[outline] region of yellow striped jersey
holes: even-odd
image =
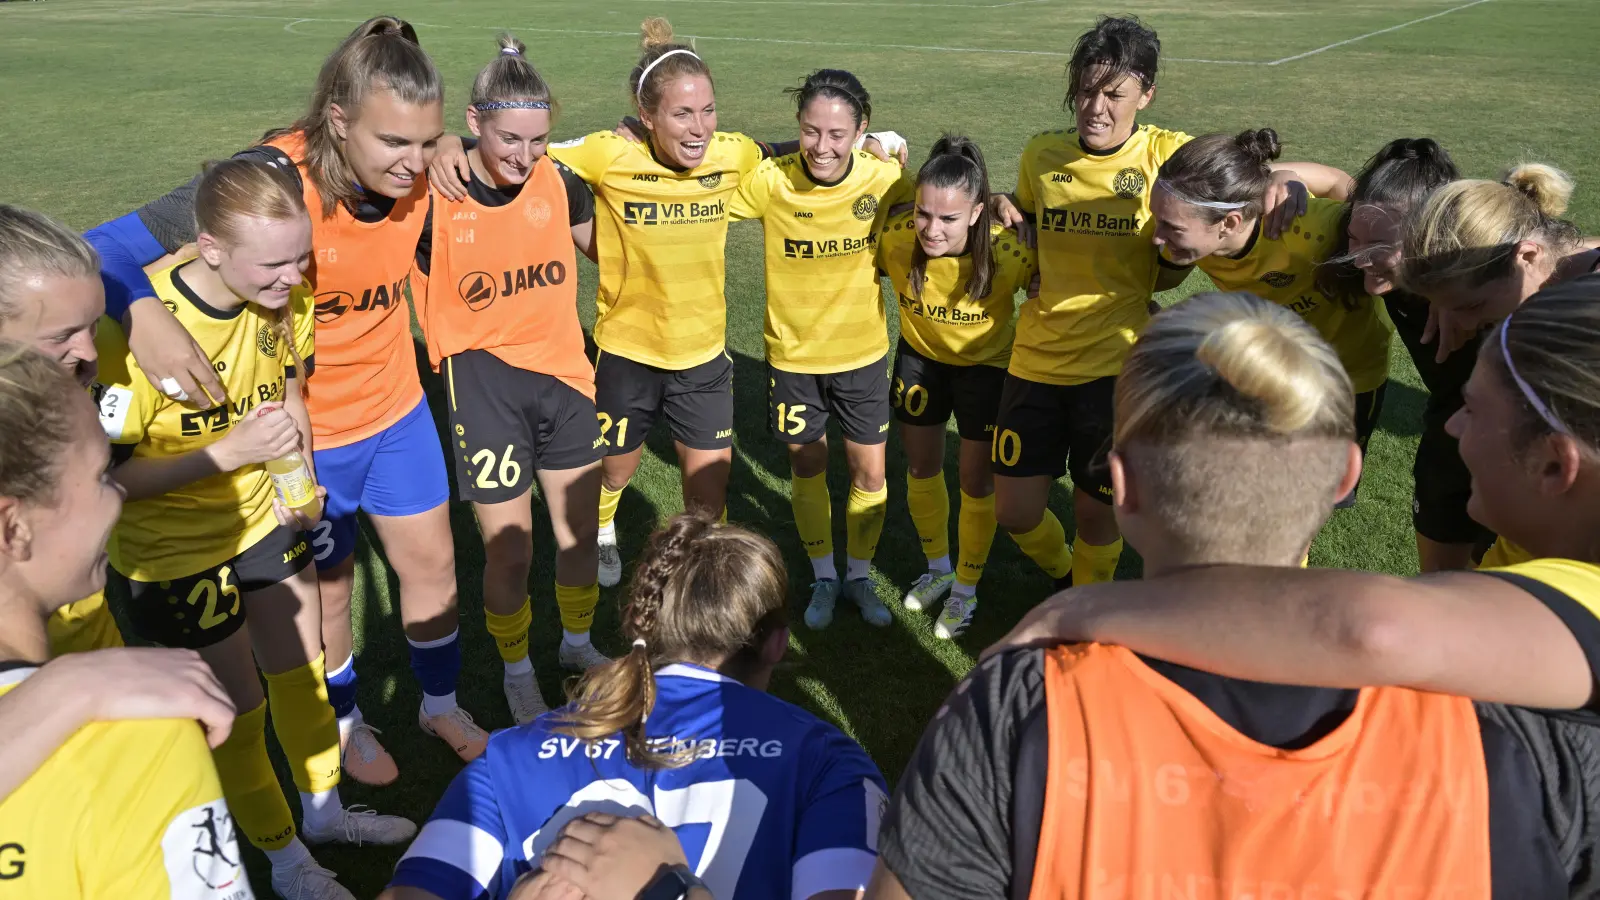
[[[277,314],[248,303],[233,311],[222,311],[206,303],[183,281],[183,272],[192,259],[152,275],[154,290],[211,360],[230,400],[214,409],[198,411],[181,405],[152,386],[128,349],[122,330],[102,323],[95,336],[100,362],[95,387],[102,425],[112,444],[131,447],[132,458],[175,456],[211,445],[264,402],[283,401],[288,378],[308,376],[294,371],[293,358],[273,327]],[[212,475],[161,496],[126,502],[107,549],[114,569],[138,581],[157,582],[194,574],[226,561],[260,540],[278,525],[271,507],[274,487],[263,465],[255,464],[233,472]],[[303,286],[291,294],[295,344],[300,356],[312,366],[314,343],[313,295]]]
[[[1206,256],[1197,263],[1220,290],[1249,292],[1296,312],[1319,332],[1336,350],[1357,393],[1375,390],[1387,380],[1391,330],[1377,298],[1365,295],[1348,302],[1325,296],[1315,285],[1315,268],[1337,249],[1344,204],[1331,199],[1311,198],[1307,213],[1275,241],[1262,235],[1259,224],[1248,250],[1238,258]]]
[[[1015,294],[1026,289],[1037,270],[1037,254],[1022,243],[1015,233],[998,225],[992,227],[993,254],[997,263],[989,294],[979,299],[968,296],[965,289],[973,268],[971,253],[926,260],[920,299],[910,290],[910,273],[917,242],[914,213],[908,212],[889,221],[879,239],[879,268],[887,275],[898,298],[901,337],[918,353],[935,361],[952,365],[987,365],[1005,368],[1010,361],[1015,330]]]
[[[806,374],[831,374],[859,368],[882,359],[887,352],[888,336],[882,291],[876,275],[875,250],[878,233],[890,207],[913,200],[914,180],[897,163],[881,161],[866,151],[854,150],[846,173],[834,183],[819,182],[811,176],[800,152],[764,161],[734,195],[728,214],[734,219],[761,219],[764,225],[766,289],[765,341],[768,361],[778,370]]]
[[[243,868],[233,825],[209,750],[199,725],[191,720],[164,719],[89,723],[76,732],[30,777],[0,803],[0,897],[15,900],[246,900],[253,896]],[[0,696],[9,692],[35,669],[14,668],[0,672]]]
[[[1103,153],[1084,149],[1074,129],[1045,132],[1029,141],[1020,160],[1016,197],[1024,213],[1035,216],[1041,285],[1039,298],[1026,301],[1021,308],[1010,371],[1019,377],[1041,383],[1076,384],[1119,373],[1136,336],[1146,322],[1159,266],[1148,196],[1160,167],[1191,136],[1146,125],[1137,127],[1124,145]]]
[[[589,184],[596,195],[597,247],[600,276],[594,337],[599,349],[652,366],[680,371],[706,362],[724,352],[727,309],[724,292],[728,200],[763,159],[760,146],[745,135],[719,132],[709,142],[701,165],[682,172],[657,161],[649,143],[637,143],[608,132],[598,132],[573,141],[552,145],[548,153]]]

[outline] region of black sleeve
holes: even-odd
[[[428,209],[424,219],[421,233],[418,240],[415,255],[415,264],[418,270],[425,276],[430,275],[432,239],[433,210],[432,195],[430,191]]]
[[[556,160],[556,165],[564,184],[568,200],[569,222],[572,227],[594,220],[594,199],[592,191],[588,184],[573,171]]]
[[[1028,650],[1005,653],[980,664],[952,693],[925,732],[886,812],[879,838],[880,858],[915,900],[1012,896],[1014,844],[1012,813],[1019,738],[1028,720],[1043,707],[1043,651]],[[1019,796],[1043,795],[1043,781],[1021,786]]]
[[[764,158],[771,158],[789,155],[799,151],[800,143],[798,139],[772,142],[756,140]]]
[[[170,253],[195,240],[194,211],[194,193],[200,177],[197,175],[187,183],[139,208],[136,212],[141,222],[156,240]],[[234,158],[258,159],[273,165],[287,168],[299,183],[298,170],[283,152],[273,147],[262,145],[248,148],[235,154]]]
[[[1500,579],[1516,586],[1540,601],[1563,622],[1580,645],[1590,665],[1594,687],[1590,706],[1574,715],[1580,720],[1600,725],[1600,617],[1579,601],[1545,582],[1509,571],[1487,571],[1480,574]]]

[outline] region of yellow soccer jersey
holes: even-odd
[[[917,241],[913,214],[907,213],[890,221],[881,235],[878,256],[880,269],[887,275],[898,298],[901,336],[916,352],[932,360],[951,365],[987,365],[1005,368],[1010,361],[1015,330],[1015,295],[1026,288],[1037,271],[1037,256],[1012,232],[998,225],[992,228],[994,256],[997,264],[988,297],[973,299],[965,293],[972,270],[971,254],[927,260],[920,300],[913,297],[908,283]]]
[[[1477,568],[1485,570],[1512,566],[1528,562],[1533,559],[1533,555],[1520,546],[1510,542],[1502,537],[1498,537],[1485,553]],[[1597,608],[1600,608],[1600,597],[1597,597]]]
[[[47,623],[50,652],[52,658],[75,652],[83,652],[124,646],[124,640],[101,590],[82,600],[77,601],[59,609],[50,618]]]
[[[179,405],[152,386],[129,352],[120,328],[102,326],[95,335],[100,358],[96,387],[102,425],[113,445],[131,446],[133,458],[175,456],[210,445],[227,434],[232,425],[263,403],[282,400],[294,360],[272,327],[276,316],[250,303],[228,313],[205,304],[181,279],[188,261],[151,277],[157,295],[191,334],[217,370],[230,399],[227,404],[202,412]],[[149,582],[180,578],[220,564],[257,542],[278,525],[271,508],[273,486],[264,466],[257,464],[229,473],[219,473],[160,496],[127,502],[107,548],[113,567],[128,578]],[[313,354],[313,296],[303,287],[291,295],[296,348],[309,365]]]
[[[1312,197],[1307,213],[1275,241],[1264,238],[1258,223],[1256,236],[1244,254],[1235,259],[1209,255],[1197,263],[1220,290],[1250,292],[1296,312],[1319,332],[1336,350],[1358,394],[1374,390],[1387,380],[1391,331],[1376,297],[1364,296],[1352,300],[1353,310],[1343,301],[1325,296],[1315,285],[1315,268],[1337,249],[1343,204],[1333,200]]]
[[[605,131],[551,147],[549,153],[590,185],[596,196],[597,241],[600,278],[594,339],[601,350],[652,366],[680,371],[707,362],[724,351],[726,318],[724,287],[728,200],[763,159],[760,145],[744,135],[718,132],[708,144],[703,162],[692,170],[678,171],[658,161],[647,143],[636,143]]]
[[[1138,127],[1122,146],[1103,155],[1084,149],[1074,129],[1042,133],[1029,141],[1020,161],[1016,197],[1024,213],[1035,215],[1041,287],[1039,298],[1026,301],[1021,308],[1010,371],[1019,377],[1041,383],[1076,384],[1119,373],[1136,336],[1146,322],[1158,267],[1148,195],[1163,162],[1191,136],[1146,125]]]
[[[889,207],[912,200],[915,182],[897,163],[885,162],[864,151],[854,150],[847,173],[835,183],[821,183],[812,178],[800,153],[764,161],[734,194],[728,214],[733,220],[760,218],[764,225],[766,288],[765,340],[768,361],[778,370],[806,374],[831,374],[859,368],[883,359],[888,349],[886,314],[875,265],[875,245]]]
[[[81,728],[0,805],[0,897],[19,900],[249,900],[253,895],[241,863],[233,824],[206,741],[195,721],[169,719],[92,723]],[[35,669],[16,668],[0,672],[0,695],[7,693]]]

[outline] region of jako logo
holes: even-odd
[[[788,238],[784,238],[784,253],[787,258],[814,258],[814,246],[813,241]]]
[[[480,311],[491,305],[498,295],[494,277],[485,272],[477,271],[469,273],[460,280],[458,288],[461,297],[471,310]]]
[[[658,223],[658,211],[656,202],[647,202],[625,201],[624,206],[624,220],[626,224],[643,225],[653,225]]]
[[[362,312],[371,309],[387,309],[400,300],[405,281],[403,277],[391,284],[379,284],[364,290],[359,300],[352,303],[352,294],[340,291],[332,291],[316,295],[315,317],[319,323],[327,323],[337,319],[347,311]]]
[[[316,320],[321,323],[332,322],[350,308],[354,298],[348,293],[339,291],[316,294],[316,302],[314,312]]]
[[[1051,183],[1073,183],[1073,176],[1068,173],[1052,173],[1051,178]]]

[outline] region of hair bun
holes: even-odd
[[[1566,211],[1575,186],[1570,176],[1555,167],[1538,163],[1524,163],[1509,169],[1500,179],[1502,183],[1515,189],[1533,201],[1546,216],[1558,217]]]
[[[1279,434],[1291,434],[1300,430],[1314,419],[1323,401],[1323,395],[1316,382],[1316,367],[1311,364],[1304,336],[1293,333],[1289,323],[1261,318],[1241,318],[1224,324],[1209,335],[1196,351],[1196,358],[1212,368],[1222,380],[1240,394],[1261,403],[1265,425]]]
[[[526,45],[509,32],[502,32],[498,37],[498,45],[502,54],[508,55],[525,56]]]
[[[653,16],[644,20],[640,25],[641,37],[641,47],[644,51],[648,51],[674,44],[674,33],[673,28],[669,21],[663,17]]]
[[[1281,145],[1277,133],[1272,128],[1263,128],[1258,130],[1241,132],[1235,139],[1236,144],[1260,164],[1264,165],[1279,158],[1281,151]]]

